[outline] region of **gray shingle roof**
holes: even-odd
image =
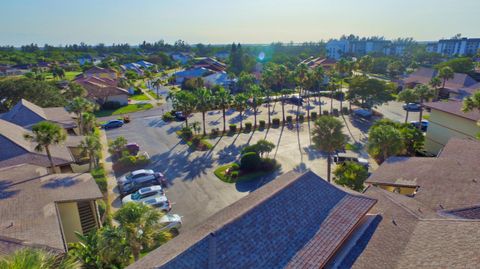
[[[194,229],[183,233],[134,264],[130,268],[219,268],[289,268],[321,267],[328,261],[352,230],[375,203],[375,200],[359,195],[350,194],[326,182],[312,172],[301,173],[289,172],[222,210]]]
[[[425,107],[427,107],[431,109],[437,110],[457,116],[463,118],[474,121],[476,121],[480,120],[480,113],[476,110],[468,112],[463,112],[462,109],[463,105],[463,101],[459,100],[451,100],[444,102],[445,101],[435,102],[424,103]]]
[[[2,115],[2,119],[13,123],[22,127],[30,129],[32,125],[42,121],[50,121],[58,124],[67,129],[76,127],[76,123],[71,114],[64,109],[66,108],[60,107],[42,108],[22,98],[11,110],[3,114]]]
[[[29,165],[24,165],[0,169],[0,236],[7,238],[13,238],[19,241],[27,243],[48,246],[64,253],[65,249],[61,229],[59,225],[58,217],[56,207],[56,202],[100,199],[103,197],[97,185],[90,174],[64,174],[42,175],[41,168]],[[7,245],[9,240],[4,240],[3,244],[0,248],[9,249]],[[41,176],[34,176],[39,173]]]

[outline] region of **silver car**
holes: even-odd
[[[174,230],[178,231],[181,228],[182,224],[182,219],[180,215],[176,214],[169,214],[165,215],[160,219],[158,223],[161,225],[160,231],[169,231]]]
[[[143,202],[151,198],[151,197],[160,196],[164,196],[164,191],[162,187],[158,185],[142,188],[135,192],[126,196],[122,199],[122,204],[124,204],[130,202]]]

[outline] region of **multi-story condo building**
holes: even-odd
[[[390,41],[381,39],[350,40],[348,39],[341,39],[339,40],[331,40],[327,42],[326,47],[327,54],[328,58],[335,59],[337,60],[346,55],[357,56],[363,56],[372,53],[380,53],[386,55],[402,55],[405,49],[405,44]]]
[[[433,52],[448,56],[452,56],[457,55],[462,56],[471,55],[475,55],[480,48],[480,38],[456,38],[452,39],[442,39],[437,42],[427,43],[427,52]]]

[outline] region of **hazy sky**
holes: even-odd
[[[42,45],[46,43],[54,45],[84,42],[91,44],[104,43],[108,44],[125,42],[137,44],[143,41],[154,41],[162,39],[169,42],[181,39],[191,43],[229,43],[233,42],[252,43],[269,43],[273,41],[296,42],[326,40],[350,33],[362,36],[382,35],[388,38],[403,37],[412,37],[418,40],[435,40],[460,33],[464,36],[480,37],[480,0],[233,0],[93,0],[0,0],[0,44],[19,45],[33,42]]]

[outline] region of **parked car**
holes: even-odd
[[[421,105],[417,103],[407,103],[403,105],[403,109],[410,112],[417,112],[421,110]]]
[[[429,124],[430,123],[426,120],[422,120],[421,122],[417,121],[411,121],[410,124],[416,128],[420,128],[419,127],[421,124],[421,128],[422,132],[426,132],[428,128]]]
[[[355,116],[368,119],[372,117],[373,113],[372,110],[368,109],[357,109],[353,111],[354,116]]]
[[[124,123],[122,120],[111,120],[106,123],[101,125],[103,129],[107,129],[121,127],[125,124]]]
[[[344,153],[337,153],[336,156],[335,154],[333,159],[336,164],[340,165],[350,161],[350,162],[354,162],[360,164],[366,168],[368,169],[369,165],[369,164],[368,160],[363,158],[359,157],[354,153],[348,151]]]
[[[129,151],[130,155],[132,155],[136,156],[140,150],[140,146],[136,143],[129,143],[125,146],[128,151]]]
[[[185,114],[184,116],[183,112],[178,111],[173,114],[175,114],[175,118],[180,121],[185,121],[186,119]]]
[[[154,196],[164,196],[165,194],[164,190],[163,189],[160,185],[152,185],[154,186],[146,187],[142,188],[135,192],[126,196],[122,198],[122,204],[124,204],[128,202],[142,202]]]
[[[166,188],[166,181],[163,174],[154,172],[153,170],[143,170],[134,171],[118,179],[117,178],[118,187],[119,191],[122,196],[130,194],[142,188],[151,186],[156,185],[160,185]]]
[[[161,231],[169,231],[174,230],[178,231],[181,228],[182,224],[182,220],[180,215],[176,214],[167,214],[160,218],[159,223],[162,227],[160,230]]]
[[[163,195],[164,196],[153,196],[143,201],[144,204],[149,205],[158,209],[165,213],[170,211],[171,209],[171,204],[167,197]]]
[[[164,177],[162,173],[153,171],[154,170],[148,169],[139,169],[141,170],[136,170],[126,174],[126,175],[121,177],[117,179],[118,183],[126,183],[134,181],[141,181],[149,179],[155,179],[162,178]]]
[[[286,99],[286,103],[287,103],[298,106],[302,106],[303,104],[303,98],[295,96],[293,96],[291,97]]]

